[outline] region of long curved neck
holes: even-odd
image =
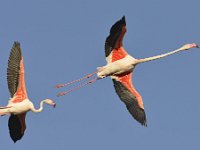
[[[38,113],[42,111],[43,109],[43,105],[45,100],[44,100],[40,102],[40,106],[39,109],[35,109],[34,105],[31,105],[33,106],[29,109],[32,111]]]
[[[158,59],[171,55],[180,51],[184,49],[180,48],[178,49],[177,49],[173,51],[163,54],[150,57],[141,59],[138,59],[138,63],[142,63],[154,60]]]

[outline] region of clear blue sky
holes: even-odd
[[[134,73],[134,85],[142,96],[147,114],[148,128],[143,127],[133,119],[115,93],[111,80],[107,78],[63,97],[56,97],[57,93],[68,89],[53,89],[54,85],[72,80],[94,71],[97,67],[105,64],[104,51],[104,42],[112,25],[125,14],[127,23],[127,31],[124,41],[124,46],[129,53],[137,58],[141,58],[159,54],[175,49],[184,44],[193,42],[200,43],[200,0],[170,0],[166,1],[156,0],[147,1],[125,0],[101,0],[97,1],[91,0],[36,0],[32,1],[22,0],[7,0],[0,3],[0,105],[6,105],[9,98],[9,93],[7,87],[6,74],[7,62],[12,45],[15,40],[20,41],[25,64],[25,73],[26,85],[30,99],[37,107],[41,99],[48,98],[54,99],[57,103],[57,108],[46,107],[42,113],[36,114],[29,112],[26,118],[27,129],[23,139],[14,144],[10,138],[7,124],[8,116],[0,117],[0,149],[31,150],[39,149],[52,150],[56,149],[63,150],[93,150],[112,149],[119,150],[124,149],[151,150],[160,149],[164,150],[175,149],[187,150],[192,149],[199,149],[200,125],[200,101],[199,97],[200,73],[199,67],[200,61],[200,54],[199,49],[193,49],[159,60],[137,66]]]

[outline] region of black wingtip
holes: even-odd
[[[21,132],[21,123],[18,117],[19,116],[13,115],[12,114],[9,118],[8,125],[11,139],[12,139],[14,143],[15,143],[23,137],[24,133]]]
[[[17,141],[18,140],[12,139],[15,144]]]
[[[125,14],[118,22],[125,25],[126,27],[126,19]]]
[[[13,46],[16,47],[20,47],[20,42],[18,41],[14,41],[14,42]]]
[[[13,48],[16,49],[20,49],[20,42],[16,41],[14,41]]]
[[[142,120],[138,121],[140,122],[142,126],[147,127],[147,123],[146,114],[144,110],[143,111],[144,115]]]
[[[125,14],[121,19],[121,21],[125,23],[126,24]]]
[[[15,139],[11,138],[15,144],[18,140],[20,140],[22,138],[18,139]]]
[[[142,123],[141,124],[142,126],[147,127],[147,121],[146,120]]]
[[[126,31],[126,25],[125,16],[122,17],[122,18],[115,22],[112,26],[110,30],[110,34],[109,35],[106,39],[105,44],[105,56],[108,57],[113,49],[122,46],[122,43],[123,37]]]
[[[126,20],[124,15],[121,19],[116,22],[115,23],[111,28],[110,31],[110,35],[111,35],[120,31],[122,30],[120,29],[124,26],[126,26]]]
[[[133,118],[138,121],[138,124],[139,122],[142,126],[147,127],[147,121],[145,111],[143,109],[136,107],[138,105],[136,104],[133,105],[133,103],[129,105],[126,105],[127,108]]]

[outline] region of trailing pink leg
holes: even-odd
[[[83,80],[91,77],[97,73],[97,70],[96,72],[89,74],[79,79],[71,81],[67,83],[63,84],[59,84],[55,86],[55,88],[59,88],[69,85],[73,83],[79,82]]]
[[[13,106],[3,106],[5,107],[0,107],[0,109],[12,108],[11,107]]]
[[[62,96],[67,94],[71,92],[79,89],[89,84],[91,84],[97,81],[99,78],[95,78],[85,83],[80,85],[81,86],[78,86],[67,91],[58,93],[57,96]]]
[[[6,106],[4,107],[0,107],[0,116],[3,116],[9,114],[9,113],[8,109],[12,107],[13,106]]]

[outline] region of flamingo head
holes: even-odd
[[[56,105],[56,104],[53,100],[49,99],[45,99],[44,102],[45,103],[54,107],[55,109]]]
[[[199,46],[195,43],[191,43],[193,44],[186,44],[181,47],[180,50],[187,50],[191,48],[199,48]]]

